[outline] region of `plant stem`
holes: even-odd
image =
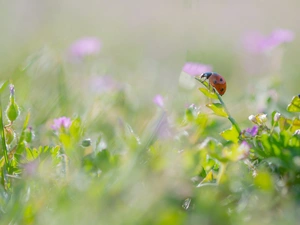
[[[0,127],[1,131],[0,129],[1,135],[1,144],[2,148],[5,161],[6,166],[7,165],[9,164],[8,157],[6,142],[5,138],[5,134],[3,120],[2,108],[1,95],[0,97]]]
[[[222,98],[218,92],[216,90],[215,93],[218,97],[219,100],[228,116],[229,121],[231,122],[234,127],[235,127],[239,134],[241,133],[241,129],[239,127],[237,123],[231,115],[228,110]],[[206,81],[201,79],[202,78],[196,77],[195,78],[196,80],[202,83],[205,87],[209,89],[210,85]]]
[[[8,157],[8,150],[7,150],[4,127],[3,119],[2,106],[1,97],[1,93],[0,96],[0,127],[1,145],[3,153],[4,159],[5,162],[1,172],[2,174],[2,183],[4,187],[5,190],[7,190],[9,186],[9,182],[7,179],[7,174],[9,174],[10,170],[10,165]]]

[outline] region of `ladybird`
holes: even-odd
[[[212,72],[206,72],[201,75],[201,78],[205,78],[209,80],[210,85],[216,89],[218,93],[222,96],[226,91],[226,82],[224,78],[220,75],[218,73]]]

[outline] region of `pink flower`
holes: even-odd
[[[51,127],[52,129],[57,131],[58,130],[62,128],[69,128],[71,124],[71,119],[67,117],[59,117],[61,118],[54,119],[53,123]]]
[[[86,56],[98,54],[100,51],[101,47],[101,43],[99,39],[95,37],[86,37],[76,41],[70,46],[69,51],[72,57],[77,58],[82,58]]]
[[[157,95],[153,98],[153,102],[158,106],[162,108],[164,107],[164,100],[162,96],[161,95]]]
[[[273,49],[284,43],[286,43],[290,42],[294,40],[294,34],[292,31],[288,30],[280,29],[275,29],[269,36],[265,36],[257,32],[248,33],[246,37],[245,38],[244,43],[246,50],[252,53],[260,53],[268,51]]]
[[[211,72],[212,70],[212,66],[198,63],[192,62],[186,62],[182,70],[186,73],[187,73],[193,76],[199,75],[206,72]]]

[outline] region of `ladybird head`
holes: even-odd
[[[213,72],[206,72],[201,74],[201,78],[204,78],[209,79],[210,76],[214,74]]]

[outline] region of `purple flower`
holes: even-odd
[[[257,32],[248,33],[244,41],[244,43],[246,50],[252,53],[260,53],[268,51],[273,49],[284,43],[286,43],[290,42],[294,40],[294,34],[292,31],[288,30],[280,29],[275,29],[269,36],[265,36]]]
[[[153,98],[153,102],[158,106],[162,108],[164,107],[164,100],[162,96],[161,95],[157,95]]]
[[[70,46],[69,51],[72,57],[73,56],[75,58],[82,58],[86,56],[98,54],[100,51],[101,47],[101,43],[99,39],[95,37],[86,37],[76,41]]]
[[[59,117],[61,118],[54,119],[53,123],[51,127],[52,129],[57,131],[58,130],[62,128],[69,128],[71,124],[71,119],[67,117]]]
[[[14,96],[15,92],[15,89],[13,84],[10,84],[10,92],[11,96]]]
[[[273,45],[278,45],[282,43],[287,43],[293,41],[295,37],[294,33],[292,31],[283,29],[275,29],[271,34],[269,38],[269,42],[273,43]]]
[[[252,136],[252,137],[257,135],[258,131],[258,126],[254,125],[252,128],[248,128],[244,131],[246,132]]]
[[[192,62],[186,62],[182,70],[186,73],[187,73],[193,76],[199,75],[203,73],[212,71],[212,66],[198,63]]]

